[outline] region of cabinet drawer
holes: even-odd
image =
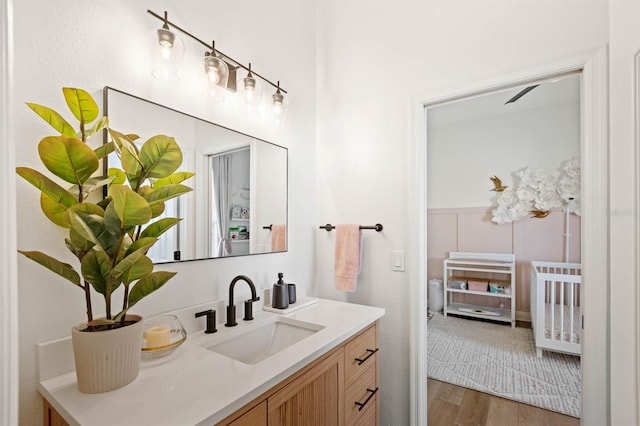
[[[378,395],[376,394],[367,405],[359,414],[358,416],[353,418],[353,423],[349,422],[345,422],[347,426],[371,426],[379,424],[376,417],[377,415],[376,404]]]
[[[267,401],[262,402],[229,424],[229,426],[267,426]]]
[[[377,423],[375,421],[363,424],[363,420],[370,417],[371,406],[373,408],[373,417],[375,420],[375,406],[377,402],[378,392],[379,392],[376,381],[376,363],[368,363],[367,368],[358,377],[346,390],[345,395],[345,423],[348,425],[365,424],[372,425]]]
[[[348,387],[370,364],[375,364],[377,360],[377,350],[378,352],[376,326],[372,326],[346,345],[345,350],[345,386]]]

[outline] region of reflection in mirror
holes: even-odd
[[[195,190],[185,196],[166,203],[163,217],[182,217],[182,221],[161,237],[147,255],[157,263],[287,251],[287,149],[283,147],[246,135],[106,86],[105,91],[105,113],[109,118],[110,127],[124,133],[136,133],[141,144],[156,133],[174,137],[183,150],[182,171],[195,171],[196,175],[184,183]],[[119,164],[118,156],[111,154],[108,159],[109,166]]]

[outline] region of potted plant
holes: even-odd
[[[71,329],[79,391],[87,393],[105,392],[128,384],[137,377],[142,335],[141,317],[127,313],[136,303],[168,282],[176,273],[154,270],[153,262],[145,255],[162,234],[178,223],[180,218],[158,217],[164,212],[164,202],[192,190],[181,183],[195,174],[188,172],[176,172],[182,162],[182,153],[174,138],[162,135],[153,136],[138,148],[136,135],[124,134],[109,128],[107,117],[99,118],[98,106],[90,94],[81,89],[64,87],[63,94],[69,109],[79,123],[78,131],[57,112],[42,105],[26,103],[32,110],[51,125],[59,134],[43,138],[38,145],[39,156],[53,178],[29,167],[17,167],[18,174],[41,191],[40,202],[43,213],[51,222],[69,230],[63,242],[77,260],[79,269],[42,252],[19,250],[22,254],[64,278],[84,292],[88,322]],[[102,160],[113,151],[119,156],[123,168],[110,168],[106,176],[96,176]],[[111,141],[93,150],[87,143],[87,138],[107,128]],[[92,308],[92,295],[94,291],[104,298],[106,311],[103,317],[95,318]],[[120,293],[122,297],[121,304],[112,299]]]

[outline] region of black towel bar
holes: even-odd
[[[372,226],[359,226],[360,229],[370,229],[375,230],[379,232],[383,230],[383,225],[378,223]],[[329,232],[334,229],[335,229],[335,226],[330,224],[326,224],[319,227],[319,229],[324,229],[328,231]]]

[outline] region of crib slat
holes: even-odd
[[[574,328],[574,301],[575,283],[571,282],[570,284],[569,282],[570,290],[570,294],[569,292],[570,297],[569,306],[570,306],[569,311],[570,309],[570,319],[569,340],[571,343],[575,343],[575,337],[573,332]]]
[[[563,281],[564,282],[560,282],[561,291],[560,294],[560,341],[565,341],[564,332],[564,317],[565,307],[564,300],[565,284],[567,284]]]
[[[551,340],[555,340],[555,310],[556,288],[556,281],[551,281],[550,304],[550,312],[551,310],[550,319],[551,323],[550,328],[550,336]]]

